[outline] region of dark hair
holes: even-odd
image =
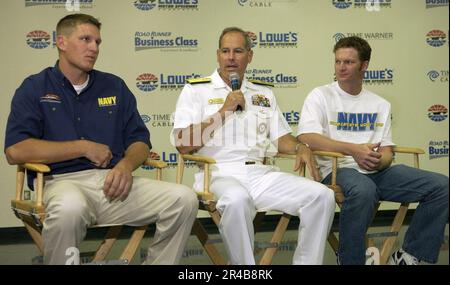
[[[101,24],[98,19],[97,19],[92,16],[85,14],[77,13],[79,14],[71,14],[66,16],[60,20],[57,24],[56,31],[57,35],[59,35],[63,34],[67,35],[71,33],[75,27],[81,24],[91,24],[95,26],[99,29],[101,28]]]
[[[245,41],[245,47],[247,50],[251,50],[252,44],[251,40],[247,32],[246,32],[240,28],[236,27],[226,27],[222,32],[219,39],[219,50],[221,47],[221,42],[223,37],[228,33],[234,32],[239,33],[244,37]]]
[[[353,48],[357,51],[359,55],[359,59],[362,61],[370,61],[371,55],[371,48],[367,41],[359,37],[353,36],[349,37],[346,37],[339,40],[335,45],[333,50],[334,54],[338,49],[343,48]]]

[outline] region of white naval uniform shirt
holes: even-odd
[[[313,89],[306,98],[303,105],[299,122],[297,135],[308,133],[317,133],[338,141],[360,144],[367,143],[376,143],[381,142],[381,146],[391,146],[395,144],[392,142],[391,127],[391,106],[389,102],[377,95],[369,91],[364,89],[357,95],[352,95],[347,93],[339,87],[338,83],[336,82]],[[369,172],[360,168],[352,156],[347,156],[339,161],[339,167],[353,168],[362,173],[371,173],[376,171]],[[317,162],[320,168],[322,177],[326,177],[331,171],[331,159],[318,157]]]
[[[277,105],[275,97],[271,89],[265,86],[257,85],[244,79],[240,89],[244,95],[246,103],[244,111],[239,114],[235,112],[227,118],[225,123],[214,131],[212,138],[206,142],[204,146],[198,150],[198,154],[213,157],[217,163],[244,162],[249,160],[262,161],[271,142],[286,134],[292,132]],[[197,124],[219,111],[231,90],[222,79],[216,70],[210,77],[210,82],[194,84],[186,84],[178,99],[174,119],[174,130],[185,128],[193,124]],[[264,100],[267,104],[254,105],[259,102],[258,98]]]

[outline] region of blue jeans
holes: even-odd
[[[365,234],[371,222],[374,209],[379,200],[407,203],[419,202],[406,234],[402,248],[410,254],[421,260],[431,263],[436,263],[441,245],[443,241],[445,227],[448,220],[448,206],[449,182],[448,177],[440,174],[402,165],[394,165],[382,171],[372,174],[363,174],[354,169],[346,168],[339,168],[337,174],[337,182],[342,188],[345,198],[341,211],[339,225],[339,247],[338,254],[341,264],[365,264]],[[331,173],[321,182],[329,184],[331,180]]]

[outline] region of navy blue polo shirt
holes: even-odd
[[[85,89],[78,95],[69,81],[58,68],[58,63],[53,67],[46,68],[38,74],[29,76],[16,91],[11,104],[11,111],[8,119],[5,138],[5,149],[10,146],[26,139],[33,138],[51,141],[68,141],[84,139],[107,145],[111,148],[113,157],[107,168],[111,168],[119,162],[126,150],[132,143],[140,141],[146,143],[151,147],[149,132],[141,118],[136,105],[136,99],[123,80],[114,75],[94,70],[89,73],[89,82]],[[78,158],[50,164],[51,174],[61,174],[95,168],[87,158]]]

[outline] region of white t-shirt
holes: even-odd
[[[271,89],[265,86],[255,84],[244,79],[240,89],[244,95],[246,103],[245,110],[239,114],[235,112],[227,118],[225,123],[219,128],[215,130],[212,136],[197,153],[201,155],[213,157],[217,163],[236,162],[241,162],[249,160],[261,161],[266,155],[268,149],[272,142],[284,135],[292,132],[279,109],[274,95]],[[216,70],[210,77],[210,81],[194,84],[186,84],[178,99],[174,116],[174,130],[183,129],[193,124],[197,124],[219,111],[231,90],[222,79]]]
[[[391,146],[395,144],[392,142],[391,127],[391,107],[389,102],[377,95],[367,90],[363,89],[359,95],[352,95],[347,93],[340,88],[337,82],[313,89],[306,98],[301,112],[297,135],[309,133],[317,133],[338,141],[360,144],[365,143],[376,143],[381,142],[381,146]],[[363,173],[371,173],[359,168],[352,156],[347,156],[339,161],[339,167],[353,168]],[[317,161],[323,178],[331,172],[331,159],[318,157]]]
[[[89,76],[88,74],[86,81],[83,83],[79,85],[73,85],[74,88],[78,95],[79,95],[84,88],[88,85],[89,81]]]

